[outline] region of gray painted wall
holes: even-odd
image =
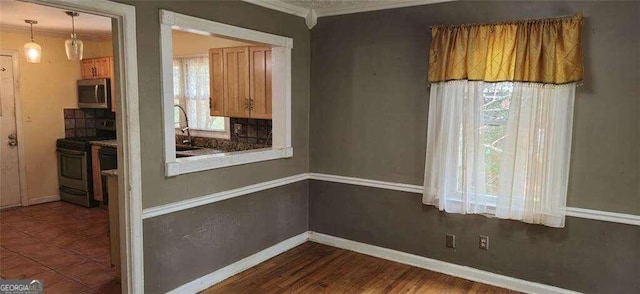
[[[310,66],[310,33],[302,18],[238,1],[128,1],[120,1],[136,7],[140,108],[142,163],[142,179],[143,207],[146,208],[178,201],[302,173],[308,171],[309,84]],[[292,141],[295,156],[291,159],[283,159],[219,169],[167,178],[164,174],[163,139],[160,57],[160,34],[159,9],[166,9],[192,16],[292,38],[294,42],[292,53]]]
[[[588,293],[640,293],[640,227],[568,217],[565,228],[559,229],[513,221],[493,219],[477,215],[444,214],[434,207],[421,205],[421,195],[375,188],[311,180],[309,186],[309,210],[310,230],[365,243],[410,253],[527,280]],[[448,232],[456,235],[456,250],[445,248],[445,236]],[[488,252],[478,248],[478,235],[487,235],[490,239]]]
[[[427,70],[430,35],[428,26],[438,24],[458,24],[514,20],[583,13],[585,17],[584,37],[585,73],[584,86],[578,88],[575,106],[574,131],[568,199],[568,206],[634,214],[640,213],[640,98],[640,2],[506,1],[480,2],[455,1],[447,3],[321,18],[312,32],[310,170],[315,172],[421,185],[423,180],[428,105]]]
[[[144,243],[145,293],[163,293],[196,279],[278,243],[308,230],[308,181],[302,181],[296,183],[250,194],[211,204],[149,219],[144,222]]]
[[[476,23],[574,14],[581,11],[585,16],[584,45],[586,74],[583,86],[577,90],[568,202],[569,206],[640,215],[640,59],[640,2],[506,1],[456,1],[423,6],[321,18],[311,34],[311,104],[310,171],[316,172],[419,185],[423,182],[428,105],[427,73],[430,25]],[[447,214],[421,204],[420,195],[380,189],[316,181],[310,181],[309,208],[310,230],[532,281],[580,291],[610,293],[640,293],[640,227],[568,217],[565,229],[556,229],[514,221],[491,219],[483,216]],[[446,250],[444,243],[445,233],[457,234],[457,250]],[[490,236],[490,251],[478,250],[478,238],[481,234]]]
[[[116,0],[136,7],[141,132],[143,208],[147,208],[302,173],[308,172],[308,153],[310,50],[310,32],[301,18],[238,1],[148,1]],[[164,177],[163,139],[159,9],[166,9],[192,16],[292,38],[294,42],[292,53],[292,115],[294,158],[277,160],[195,173],[169,178]],[[307,184],[302,182],[238,198],[144,220],[145,290],[150,293],[161,293],[193,280],[307,230],[308,229]]]

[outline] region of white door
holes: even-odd
[[[0,55],[0,101],[2,105],[0,112],[0,208],[15,206],[21,205],[18,151],[18,143],[16,123],[15,96],[14,79],[18,78],[15,76],[12,56],[4,55]]]

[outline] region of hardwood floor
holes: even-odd
[[[297,247],[243,272],[207,289],[202,293],[388,293],[513,293],[508,290],[410,266],[312,242],[308,242]]]

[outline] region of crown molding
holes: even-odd
[[[277,0],[242,0],[242,1],[267,8],[298,16],[306,19],[307,14],[308,14],[310,9],[294,5],[284,2]]]
[[[346,7],[331,7],[312,9],[302,7],[294,5],[278,0],[242,0],[242,1],[267,8],[305,18],[305,22],[310,30],[313,28],[317,22],[317,18],[322,17],[348,14],[398,8],[431,4],[456,1],[457,0],[413,0],[391,1],[380,1],[357,4]]]
[[[67,39],[71,36],[69,32],[46,31],[34,29],[33,31],[35,36],[43,36],[50,37]],[[30,34],[30,29],[20,26],[0,25],[0,32]],[[108,41],[112,40],[112,36],[102,36],[79,34],[77,33],[78,38],[82,40],[91,41]]]
[[[333,7],[321,8],[315,9],[316,13],[319,17],[331,16],[365,12],[398,8],[431,4],[446,2],[451,2],[456,0],[409,0],[407,1],[374,1],[366,3],[359,4],[346,7]]]

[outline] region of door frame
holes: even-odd
[[[21,206],[29,206],[29,201],[27,196],[26,173],[26,165],[24,141],[24,133],[23,131],[21,103],[22,101],[20,93],[19,71],[18,60],[19,56],[18,51],[12,50],[4,50],[0,50],[0,55],[11,56],[13,69],[14,102],[16,131],[18,138],[18,156],[19,188],[20,192]]]
[[[117,81],[120,100],[117,104],[119,114],[116,120],[119,164],[118,171],[118,184],[120,204],[120,243],[122,280],[121,285],[123,293],[144,293],[144,270],[142,210],[140,132],[137,49],[136,30],[136,11],[134,6],[103,0],[84,1],[80,0],[28,0],[26,1],[48,6],[105,16],[117,20],[117,31],[112,32],[117,38],[114,43],[117,47],[114,51],[114,57],[119,61],[113,65],[117,67],[115,80]]]

